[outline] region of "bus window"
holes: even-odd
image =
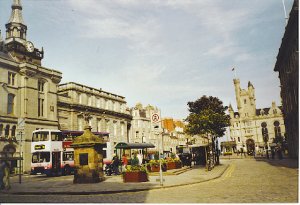
[[[70,151],[68,152],[64,152],[63,155],[63,161],[73,161],[74,159],[74,152]]]
[[[40,131],[42,132],[37,132],[33,133],[32,140],[33,142],[44,141],[48,141],[49,139],[49,132],[47,131]]]
[[[63,141],[63,136],[61,132],[51,132],[51,141]]]
[[[50,152],[36,152],[32,154],[32,163],[37,163],[46,162],[50,162]]]
[[[41,132],[41,136],[40,140],[43,141],[48,141],[49,139],[49,133],[47,132]]]
[[[32,141],[35,142],[40,141],[39,138],[39,133],[33,133],[32,137]]]

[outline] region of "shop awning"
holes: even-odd
[[[122,142],[118,143],[115,147],[115,149],[142,149],[151,148],[155,148],[155,146],[151,143],[129,143]]]

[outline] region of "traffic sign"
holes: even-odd
[[[151,117],[152,122],[154,123],[158,123],[160,121],[160,117],[158,113],[153,113]]]
[[[23,130],[25,127],[25,118],[18,118],[18,121],[17,126],[19,130]]]

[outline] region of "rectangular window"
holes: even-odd
[[[66,151],[68,152],[63,152],[63,161],[73,161],[74,159],[74,152],[72,151]]]
[[[51,132],[51,141],[63,141],[63,137],[61,132]]]
[[[15,78],[16,74],[11,72],[8,72],[8,85],[15,85]]]
[[[37,132],[33,134],[32,139],[33,142],[44,141],[48,141],[49,137],[49,132],[45,131],[40,131],[42,132]]]
[[[15,95],[13,94],[8,94],[7,110],[7,114],[14,114],[14,105]]]
[[[44,116],[44,99],[40,98],[38,98],[38,116],[40,117]]]
[[[32,163],[37,163],[46,162],[50,162],[50,152],[36,152],[32,154]]]
[[[44,82],[40,81],[38,81],[38,91],[40,92],[44,92]]]

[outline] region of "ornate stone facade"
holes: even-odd
[[[64,130],[76,130],[83,131],[85,120],[84,122],[83,113],[87,111],[90,115],[89,124],[92,127],[92,131],[102,132],[103,131],[109,132],[109,141],[107,145],[107,158],[112,158],[115,145],[120,142],[128,142],[132,118],[126,107],[126,102],[124,97],[104,91],[101,89],[97,89],[76,83],[72,82],[69,83],[58,85],[58,107],[59,129]]]
[[[130,110],[132,117],[132,127],[129,142],[132,143],[151,143],[156,146],[155,147],[154,149],[148,149],[151,150],[157,150],[159,142],[158,141],[156,132],[151,122],[151,117],[152,113],[159,113],[160,116],[160,110],[156,107],[149,105],[145,107],[140,103],[137,103],[135,107],[131,108]]]
[[[57,87],[62,77],[61,72],[41,66],[42,52],[33,46],[33,44],[26,39],[27,27],[22,18],[22,7],[19,0],[14,0],[12,7],[12,12],[9,21],[6,25],[6,38],[0,44],[0,134],[1,140],[0,147],[0,151],[5,151],[9,149],[15,152],[23,152],[24,160],[24,171],[30,171],[31,154],[30,145],[32,132],[38,128],[53,129],[58,129],[57,106]],[[22,119],[23,123],[18,126],[18,119]],[[21,135],[22,130],[22,140],[21,145],[19,142]]]
[[[234,79],[235,92],[238,111],[239,112],[235,112],[230,104],[229,111],[231,119],[230,122],[230,131],[231,141],[236,141],[236,150],[244,149],[244,151],[248,151],[248,153],[252,153],[254,150],[258,151],[264,149],[265,145],[270,145],[276,137],[284,137],[285,133],[285,128],[282,114],[281,107],[276,106],[275,102],[272,102],[272,106],[270,108],[256,109],[255,88],[249,81],[247,90],[240,88],[240,79]]]
[[[298,19],[299,1],[295,0],[292,9],[290,13],[288,24],[287,24],[280,48],[277,57],[277,59],[274,70],[275,71],[279,72],[279,76],[281,87],[281,96],[283,105],[284,117],[285,124],[286,128],[287,139],[289,155],[292,158],[299,158],[299,106],[298,102],[299,98],[299,57],[298,26]]]

